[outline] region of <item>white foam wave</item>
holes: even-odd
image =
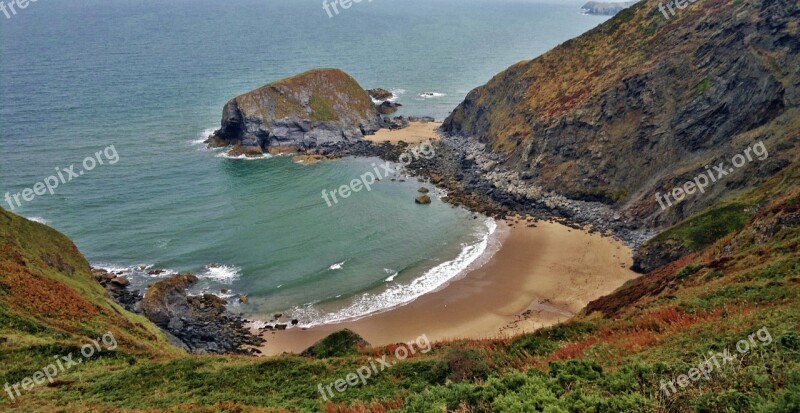
[[[300,327],[308,328],[323,324],[331,324],[360,318],[406,304],[425,294],[436,291],[445,286],[452,280],[462,274],[480,259],[489,246],[491,237],[497,228],[496,222],[492,218],[488,218],[484,221],[486,228],[481,239],[473,244],[465,244],[459,254],[455,259],[441,263],[413,281],[409,284],[396,284],[377,294],[366,293],[356,298],[346,307],[334,313],[324,313],[312,304],[302,307],[296,307],[291,310],[292,317],[301,320]],[[480,261],[485,263],[491,257],[486,257]]]
[[[425,92],[420,94],[417,96],[423,99],[429,99],[441,97],[446,96],[446,94],[437,92]]]
[[[263,154],[255,157],[251,156],[241,155],[235,156],[229,155],[226,151],[217,155],[217,157],[229,159],[248,160],[253,160],[268,159],[274,156],[270,154]]]
[[[398,88],[395,88],[387,90],[392,93],[391,97],[385,100],[379,100],[372,98],[371,99],[374,104],[379,104],[385,102],[383,101],[396,102],[406,91],[406,90]]]
[[[128,276],[128,277],[151,278],[163,278],[179,274],[175,271],[170,269],[158,269],[154,271],[154,264],[139,264],[127,266],[122,266],[113,264],[101,263],[91,265],[94,267],[102,269],[114,274]]]
[[[210,264],[205,266],[201,271],[195,275],[200,279],[210,279],[225,284],[230,284],[234,281],[239,278],[241,269],[240,267],[217,264]]]
[[[395,277],[399,274],[398,272],[391,269],[385,268],[384,267],[384,271],[388,274],[390,274],[390,276],[383,281],[387,282],[391,282],[394,281]]]
[[[35,216],[33,217],[27,217],[28,220],[36,222],[44,225],[48,225],[49,223],[50,222],[46,219],[42,217]]]
[[[197,137],[197,138],[190,141],[190,144],[193,146],[203,145],[204,149],[205,147],[205,143],[208,138],[216,131],[216,128],[207,128],[202,131]]]
[[[348,261],[346,260],[332,265],[328,268],[331,270],[340,270],[344,267],[342,266]]]

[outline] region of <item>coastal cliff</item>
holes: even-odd
[[[695,3],[667,18],[659,10],[657,1],[642,1],[593,30],[558,47],[536,59],[515,64],[483,86],[473,90],[445,121],[442,129],[451,135],[477,138],[501,159],[497,167],[519,176],[524,191],[504,181],[492,182],[499,190],[537,203],[534,189],[553,192],[574,200],[604,203],[650,227],[663,229],[714,205],[718,200],[751,189],[786,166],[795,155],[800,133],[800,43],[797,22],[800,17],[798,2],[767,1],[735,2],[709,0]],[[761,140],[770,154],[765,160],[753,161],[718,184],[709,186],[702,196],[693,196],[663,212],[654,194],[668,192],[706,171],[705,166],[724,162]]]
[[[323,143],[350,142],[362,139],[364,135],[371,135],[380,128],[381,119],[369,95],[352,77],[338,69],[318,69],[269,84],[230,100],[224,107],[220,129],[213,134],[207,142],[216,147],[232,145],[237,147],[237,152],[245,154],[259,154],[267,151],[269,147],[311,148]]]

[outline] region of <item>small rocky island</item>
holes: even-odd
[[[269,151],[282,152],[287,150],[312,148],[322,144],[357,141],[381,128],[382,119],[369,94],[349,75],[338,69],[318,69],[269,84],[230,100],[224,107],[221,126],[206,142],[212,147],[233,146],[232,155],[259,155]]]
[[[636,3],[636,1],[618,2],[605,2],[589,1],[581,8],[586,14],[601,15],[606,15],[613,16]]]

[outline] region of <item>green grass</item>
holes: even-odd
[[[681,241],[683,245],[693,252],[710,245],[721,238],[741,229],[745,226],[752,214],[750,206],[742,203],[733,203],[720,207],[716,207],[687,220],[665,231],[653,239],[650,243],[661,243],[671,239]]]

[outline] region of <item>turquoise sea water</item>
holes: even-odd
[[[358,3],[330,19],[318,0],[302,0],[137,0],[40,0],[8,20],[0,14],[0,195],[17,193],[112,144],[119,155],[119,163],[101,165],[48,194],[14,207],[17,213],[44,221],[70,236],[93,264],[125,271],[140,288],[155,278],[146,274],[148,268],[196,272],[202,280],[198,290],[247,294],[251,303],[238,309],[255,316],[291,309],[306,325],[355,316],[402,303],[438,286],[475,259],[486,246],[492,223],[436,201],[428,207],[412,202],[420,183],[383,181],[329,208],[319,194],[333,189],[372,169],[378,159],[351,159],[300,167],[283,157],[250,161],[226,159],[196,143],[218,124],[222,106],[229,98],[272,81],[318,67],[341,67],[366,87],[394,88],[403,107],[399,115],[431,115],[441,119],[472,89],[512,63],[533,57],[599,24],[606,18],[579,14],[583,1],[467,0],[379,0]]]

